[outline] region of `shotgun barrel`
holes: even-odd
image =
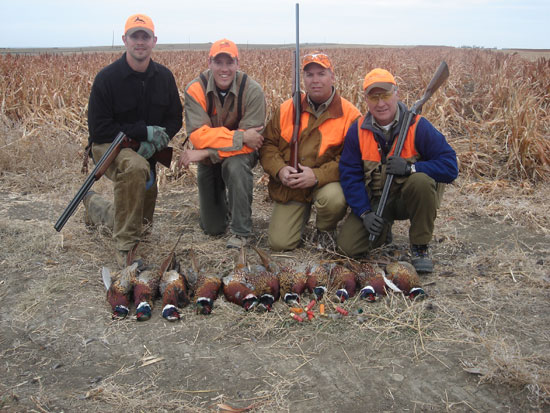
[[[119,132],[110,146],[98,162],[93,170],[89,175],[86,180],[73,199],[66,208],[61,215],[54,226],[55,230],[59,232],[63,227],[74,212],[95,181],[97,181],[103,175],[110,164],[116,158],[122,147],[122,143],[126,136],[123,132]]]
[[[294,121],[293,132],[290,144],[290,158],[289,165],[299,171],[301,170],[298,165],[299,161],[298,152],[298,142],[300,130],[301,104],[300,81],[300,55],[299,32],[299,4],[296,2],[296,47],[294,53],[294,64],[293,79],[292,94],[294,109]]]

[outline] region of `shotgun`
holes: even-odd
[[[60,231],[74,212],[95,181],[99,180],[104,173],[117,156],[122,148],[128,147],[136,150],[140,146],[139,142],[132,140],[126,136],[123,132],[119,132],[107,150],[98,162],[86,180],[73,199],[66,208],[61,215],[54,226],[56,231]],[[172,147],[166,147],[162,151],[154,153],[153,158],[166,167],[170,167],[173,149]]]
[[[292,137],[290,143],[290,158],[289,165],[296,169],[299,173],[301,171],[298,165],[299,160],[298,155],[298,141],[300,130],[301,104],[300,81],[300,56],[299,33],[299,4],[296,2],[296,48],[294,52],[294,66],[293,77],[292,94],[294,109],[294,124]]]
[[[415,102],[411,109],[406,111],[401,126],[394,152],[394,156],[400,156],[408,130],[414,116],[421,113],[424,104],[446,80],[449,75],[449,70],[445,61],[443,61],[438,68],[426,89],[422,98]],[[385,207],[394,175],[392,174],[387,174],[380,201],[376,213],[380,217],[382,217]],[[375,241],[376,237],[370,233],[369,240],[371,241]]]

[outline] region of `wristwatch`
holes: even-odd
[[[411,174],[414,173],[416,173],[416,168],[414,163],[410,165],[410,168]]]

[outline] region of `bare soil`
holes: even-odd
[[[101,266],[115,267],[109,230],[102,228],[91,230],[84,227],[82,207],[59,234],[52,226],[85,178],[75,172],[73,182],[58,191],[40,189],[39,185],[22,188],[17,177],[0,174],[0,358],[0,412],[141,411],[374,412],[390,411],[517,412],[549,410],[550,396],[550,272],[548,263],[550,225],[547,216],[548,188],[521,189],[512,184],[468,184],[459,180],[447,190],[436,224],[432,251],[436,265],[434,273],[421,278],[429,298],[415,303],[395,294],[371,304],[353,299],[343,305],[351,314],[339,317],[328,305],[330,317],[299,323],[290,318],[287,306],[279,301],[271,313],[246,312],[220,297],[211,316],[197,315],[192,305],[184,309],[181,321],[169,323],[160,316],[160,302],[149,321],[139,322],[133,317],[113,322],[100,275]],[[163,174],[153,230],[141,247],[148,262],[159,266],[181,232],[184,236],[176,249],[181,265],[189,265],[188,250],[193,247],[202,265],[222,274],[232,271],[236,253],[225,248],[225,238],[204,236],[198,225],[198,200],[193,169],[180,176]],[[267,250],[266,232],[271,207],[259,166],[253,211],[255,231],[253,243]],[[309,242],[314,226],[310,223],[302,247],[292,252],[273,256],[275,260],[313,261],[342,259],[338,254]],[[367,259],[408,258],[407,223],[398,223],[394,229],[394,242]],[[110,184],[106,178],[95,184],[94,189],[109,194]],[[250,249],[250,261],[258,261]]]

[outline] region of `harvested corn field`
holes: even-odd
[[[87,135],[87,101],[95,73],[118,57],[119,53],[0,55],[0,298],[2,302],[0,346],[0,411],[198,411],[348,411],[543,411],[550,407],[550,336],[546,328],[550,320],[550,221],[547,210],[550,198],[550,56],[533,59],[489,50],[436,47],[400,48],[322,48],[333,59],[339,92],[365,112],[360,88],[366,71],[381,66],[395,74],[401,97],[409,107],[420,97],[442,59],[448,63],[451,76],[424,107],[423,114],[445,135],[458,154],[461,175],[445,192],[432,243],[436,272],[420,277],[428,298],[415,302],[394,293],[371,304],[355,297],[340,305],[346,316],[327,300],[324,317],[316,305],[312,320],[300,322],[291,317],[287,304],[276,302],[271,312],[247,312],[219,297],[210,315],[197,314],[192,304],[184,309],[179,321],[170,323],[161,317],[161,303],[154,306],[151,320],[137,323],[135,317],[113,322],[101,278],[101,267],[115,264],[109,229],[86,229],[80,208],[59,234],[52,226],[85,179],[80,172]],[[191,266],[191,247],[201,266],[220,275],[232,272],[238,254],[225,249],[225,238],[206,237],[199,227],[196,169],[178,170],[174,161],[170,169],[159,169],[159,194],[153,230],[142,245],[147,262],[159,266],[182,233],[175,253],[182,266]],[[269,117],[280,103],[290,97],[292,52],[288,49],[250,49],[241,50],[240,67],[264,87]],[[206,67],[207,50],[157,50],[152,57],[173,70],[182,98],[184,86]],[[317,244],[311,222],[300,249],[272,256],[279,263],[346,261],[335,250]],[[253,209],[254,245],[267,250],[267,230],[271,207],[261,167],[257,165]],[[396,224],[393,243],[367,258],[376,263],[408,257],[408,225]],[[112,187],[104,177],[93,188],[108,195]],[[172,142],[177,155],[185,138],[184,127]],[[252,264],[260,261],[252,249],[247,256]]]

